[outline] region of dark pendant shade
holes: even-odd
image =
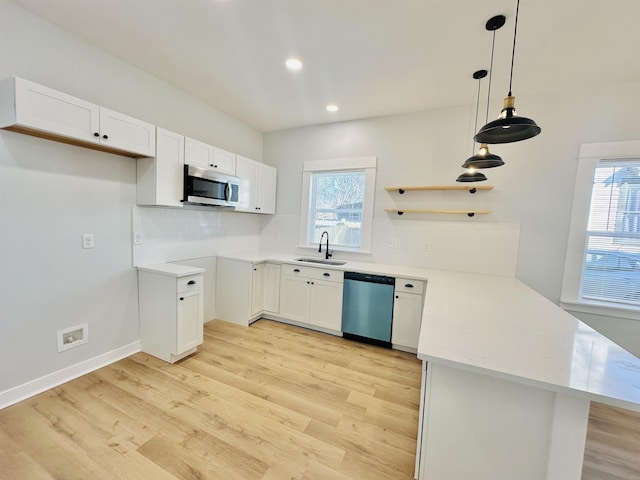
[[[480,147],[478,153],[469,158],[462,164],[462,168],[466,168],[481,169],[497,167],[504,165],[505,163],[500,156],[490,153],[487,144],[483,143]]]
[[[480,143],[493,144],[510,143],[528,139],[533,137],[541,133],[541,128],[531,119],[515,115],[515,97],[509,96],[504,99],[504,107],[499,118],[487,124],[475,135],[474,140]]]
[[[475,171],[477,172],[466,172],[460,175],[456,180],[458,182],[472,182],[485,181],[488,179],[485,175],[480,172]]]

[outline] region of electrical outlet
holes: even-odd
[[[80,325],[74,326],[57,332],[57,336],[58,352],[60,352],[88,343],[88,324],[82,324]]]
[[[82,248],[85,249],[91,249],[95,247],[95,243],[94,234],[82,234]]]

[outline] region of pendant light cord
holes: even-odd
[[[485,119],[485,124],[488,123],[488,112],[490,101],[492,78],[493,65],[494,55],[495,42],[496,30],[493,30],[493,38],[492,43],[490,63],[489,76],[489,80],[487,98],[487,103]],[[477,125],[475,130],[477,133]]]
[[[514,61],[516,44],[517,30],[518,18],[519,6],[520,0],[517,0],[515,19],[514,36],[513,41],[512,54],[510,74],[509,89],[508,96],[512,96],[512,83],[513,75]]]
[[[474,128],[474,132],[478,131],[477,130],[478,119],[479,109],[480,94],[481,86],[481,78],[479,78],[478,81],[478,89],[477,94],[476,111]],[[472,136],[472,148],[471,150],[472,156],[475,149],[475,141]]]

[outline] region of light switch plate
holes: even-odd
[[[82,234],[82,247],[85,249],[91,249],[95,247],[95,243],[94,234]]]

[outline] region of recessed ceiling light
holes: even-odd
[[[337,112],[339,109],[340,108],[336,105],[327,105],[326,110],[329,112]]]
[[[296,58],[290,58],[286,60],[285,64],[289,70],[296,71],[301,70],[303,65],[301,60],[300,60]]]

